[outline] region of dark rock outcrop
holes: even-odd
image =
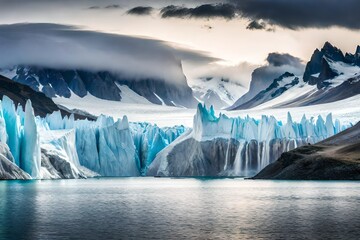
[[[13,81],[7,78],[0,75],[0,98],[2,99],[3,96],[6,96],[13,100],[15,104],[19,104],[24,108],[27,100],[30,99],[36,115],[43,117],[52,112],[60,110],[63,116],[69,116],[72,112],[63,108],[59,108],[54,102],[43,93],[35,91],[30,87]],[[89,115],[85,116],[79,113],[74,113],[76,119],[85,119],[83,118],[94,119]]]
[[[13,180],[17,179],[26,180],[31,179],[30,175],[28,174],[20,168],[14,163],[14,159],[7,145],[3,143],[0,143],[0,180]]]
[[[322,48],[321,50],[316,49],[313,54],[310,60],[307,64],[305,68],[305,71],[303,76],[303,80],[311,85],[315,85],[318,84],[318,80],[316,76],[315,78],[313,75],[321,72],[324,66],[323,59],[325,57],[334,61],[339,61],[344,62],[345,58],[341,50],[335,47],[328,42],[326,42]]]
[[[147,175],[150,176],[214,176],[219,176],[224,170],[225,163],[231,166],[234,164],[235,157],[239,146],[239,142],[233,139],[228,140],[219,138],[209,141],[202,141],[200,142],[192,138],[190,138],[178,144],[174,150],[169,153],[167,163],[168,161],[167,172],[165,173],[159,171],[159,165],[164,163],[155,160],[148,170]],[[227,156],[230,161],[226,163]]]
[[[360,180],[360,122],[358,124],[340,133],[317,144],[304,146],[282,154],[280,158],[275,162],[269,165],[256,175],[253,179],[273,179],[296,180]]]

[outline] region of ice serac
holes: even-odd
[[[20,166],[23,170],[30,174],[32,178],[38,179],[42,178],[41,171],[41,160],[40,141],[36,123],[33,109],[31,105],[31,101],[28,100],[25,107],[24,126],[23,130],[23,134],[21,144],[21,151],[20,160],[21,158]]]
[[[110,126],[104,127],[99,129],[99,159],[101,166],[100,170],[100,174],[104,176],[139,176],[140,174],[139,164],[133,139],[130,132],[128,120],[125,116],[123,119],[118,121]]]
[[[72,127],[75,121],[73,116],[62,118],[60,112],[55,113],[52,117],[47,118],[36,117],[30,100],[25,103],[25,111],[21,105],[15,106],[12,100],[5,96],[0,104],[0,144],[7,146],[0,148],[5,151],[0,152],[1,158],[2,178],[11,179],[43,179],[66,178],[82,178],[96,176],[97,174],[80,165],[76,149],[75,131]],[[47,121],[51,122],[50,127],[59,129],[55,130],[51,130]]]
[[[176,126],[172,127],[160,128],[156,125],[153,125],[148,123],[131,123],[130,126],[139,161],[141,174],[145,175],[149,166],[155,158],[158,152],[159,152],[166,147],[183,133],[187,129],[183,126]]]
[[[129,123],[126,116],[115,121],[113,118],[102,115],[95,121],[83,120],[74,120],[73,116],[62,118],[59,112],[54,112],[41,121],[44,129],[46,130],[44,134],[48,134],[55,131],[60,132],[73,131],[76,136],[74,145],[77,153],[79,165],[84,167],[103,176],[134,176],[145,175],[149,165],[151,164],[158,152],[167,146],[185,131],[185,127],[179,126],[168,128],[159,128],[158,126],[147,123]],[[45,146],[42,151],[51,149],[51,146]]]
[[[325,122],[320,115],[316,121],[313,118],[309,120],[304,116],[299,124],[294,122],[289,112],[286,124],[278,121],[272,116],[263,116],[259,121],[249,117],[243,118],[230,118],[225,115],[216,116],[213,108],[208,109],[199,103],[196,115],[194,116],[193,129],[186,132],[158,154],[150,166],[147,175],[154,176],[158,175],[163,176],[252,176],[269,164],[277,159],[282,153],[293,149],[299,146],[307,144],[312,144],[331,136],[346,128],[337,121],[333,123],[331,115],[328,115]]]
[[[44,179],[65,179],[84,178],[96,176],[97,174],[92,172],[84,167],[80,165],[80,164],[76,148],[75,133],[75,129],[55,130],[43,129],[40,131],[41,153],[41,169],[42,175]]]
[[[2,106],[3,114],[5,122],[7,135],[8,136],[7,140],[7,144],[9,147],[14,159],[15,164],[20,167],[20,128],[21,126],[20,119],[17,114],[15,106],[12,100],[6,96],[4,96],[2,100]]]

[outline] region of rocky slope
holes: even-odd
[[[30,99],[32,103],[34,109],[35,115],[43,117],[55,111],[61,111],[62,116],[69,116],[72,112],[64,108],[58,106],[49,98],[44,94],[40,92],[37,92],[28,86],[15,82],[5,77],[0,75],[0,97],[1,99],[5,96],[9,97],[16,105],[20,104],[24,108],[27,100]],[[82,119],[86,118],[91,119],[94,117],[90,115],[86,115],[85,113],[77,112],[79,113],[74,113],[76,119]]]
[[[285,153],[275,162],[266,167],[253,178],[256,179],[273,179],[296,180],[360,180],[360,122],[354,126],[346,130],[315,145],[307,145]]]
[[[14,163],[14,159],[10,151],[8,146],[5,144],[0,142],[0,180],[13,180],[17,179],[26,180],[31,179],[30,175],[24,171]]]

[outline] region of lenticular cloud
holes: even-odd
[[[152,39],[141,38],[79,29],[73,26],[53,24],[27,24],[0,25],[0,68],[5,68],[20,64],[41,66],[53,68],[73,68],[96,71],[109,71],[120,74],[124,77],[135,79],[144,78],[152,78],[166,80],[176,83],[180,83],[184,81],[184,75],[182,70],[180,57],[185,55],[190,56],[195,56],[199,59],[206,58],[204,55],[195,53],[184,54],[185,50],[178,50],[169,46],[164,42]]]

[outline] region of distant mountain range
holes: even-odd
[[[127,86],[132,90],[134,95],[142,96],[150,102],[154,104],[174,106],[185,107],[194,107],[198,103],[193,96],[191,88],[187,84],[185,78],[183,83],[173,83],[159,79],[139,79],[123,78],[115,74],[105,71],[95,72],[75,69],[71,70],[63,70],[31,66],[16,66],[11,69],[3,69],[0,73],[10,78],[15,81],[30,86],[34,91],[43,92],[48,98],[59,97],[71,98],[74,95],[83,97],[89,94],[101,99],[116,101],[122,101],[122,95],[121,86]]]
[[[97,71],[74,69],[54,69],[42,67],[18,65],[12,68],[0,70],[0,74],[5,76],[19,83],[27,85],[37,92],[43,92],[48,98],[59,97],[70,98],[75,95],[81,97],[91,94],[100,99],[138,103],[165,105],[189,108],[194,108],[197,103],[201,102],[207,105],[213,105],[216,109],[225,108],[229,110],[240,110],[258,107],[267,108],[273,108],[305,106],[333,102],[360,94],[360,46],[358,46],[354,54],[350,53],[344,53],[327,41],[320,50],[316,49],[306,67],[299,72],[292,72],[290,68],[280,72],[271,72],[267,74],[266,78],[262,75],[263,67],[254,70],[248,93],[242,85],[225,78],[213,77],[204,77],[192,82],[189,86],[184,75],[183,82],[178,83],[157,79],[148,78],[136,79],[128,78],[106,71]],[[131,96],[130,101],[126,96]]]
[[[249,92],[236,101],[234,105],[229,108],[229,110],[238,110],[251,108],[260,106],[269,107],[290,107],[305,106],[333,102],[354,96],[360,93],[360,46],[358,46],[354,54],[349,53],[343,54],[341,50],[333,46],[327,41],[321,50],[316,49],[313,54],[310,60],[307,64],[303,76],[296,76],[292,73],[286,72],[280,76],[274,79],[270,86],[263,89],[250,86]],[[251,97],[248,96],[251,92]]]

